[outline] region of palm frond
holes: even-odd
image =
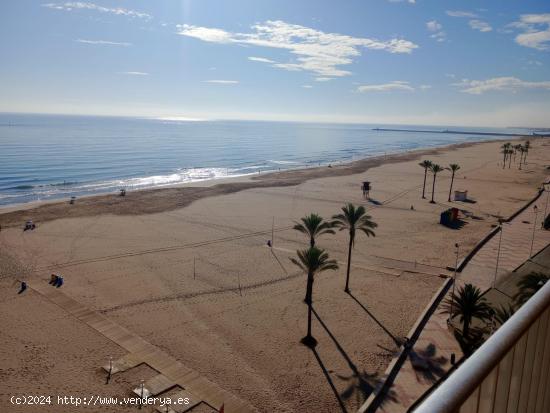
[[[519,291],[514,297],[515,302],[519,306],[523,305],[527,301],[546,284],[545,283],[550,279],[550,275],[540,272],[531,272],[522,278],[517,284]]]

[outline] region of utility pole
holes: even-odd
[[[503,229],[503,225],[501,221],[499,227],[500,234],[499,237],[499,241],[498,245],[496,262],[494,279],[493,284],[493,288],[497,287],[496,286],[496,282],[498,271],[499,262],[501,245]]]
[[[459,244],[455,242],[455,247],[456,251],[454,271],[453,280],[453,285],[451,299],[450,312],[448,320],[449,325],[452,321],[453,314],[454,308],[454,300],[456,281],[457,270],[458,264],[459,248]],[[416,265],[416,260],[415,263]]]
[[[534,243],[536,226],[537,220],[538,211],[538,207],[536,205],[533,207],[533,211],[535,215],[532,238],[529,257],[530,259],[532,256]]]

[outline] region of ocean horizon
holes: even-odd
[[[115,192],[121,189],[132,190],[163,187],[208,180],[243,176],[265,172],[341,163],[381,155],[467,142],[491,140],[499,137],[489,135],[433,133],[447,129],[488,133],[531,133],[526,129],[447,126],[369,124],[347,124],[220,120],[187,121],[177,120],[60,115],[10,114],[0,114],[0,206],[60,199],[77,196]],[[411,128],[435,132],[378,131],[374,128],[404,129]]]

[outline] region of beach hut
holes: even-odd
[[[458,220],[458,216],[459,212],[458,208],[451,208],[444,211],[440,214],[440,224],[446,226],[453,226],[456,221]]]
[[[462,202],[467,201],[467,197],[468,191],[466,190],[455,190],[454,193],[454,200],[456,201],[460,201]]]

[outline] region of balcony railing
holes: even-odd
[[[414,413],[463,413],[490,412],[499,413],[550,412],[550,282],[548,282],[530,299],[416,409]]]

